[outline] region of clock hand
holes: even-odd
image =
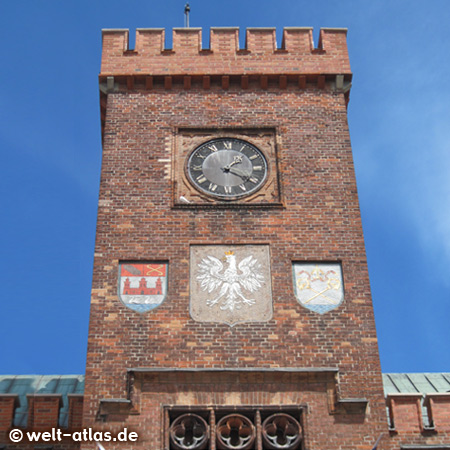
[[[246,181],[250,178],[251,173],[248,173],[236,168],[230,168],[228,172],[238,176],[242,178],[245,182]]]
[[[230,168],[234,165],[242,162],[243,158],[241,155],[236,155],[231,163],[221,169],[226,172],[230,171]]]

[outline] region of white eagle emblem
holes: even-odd
[[[255,300],[246,298],[242,292],[242,288],[250,292],[255,292],[261,287],[264,282],[264,277],[261,272],[261,265],[256,258],[251,255],[245,258],[237,265],[236,257],[232,251],[225,253],[225,260],[228,266],[223,273],[221,273],[224,268],[222,261],[215,257],[210,255],[202,259],[198,266],[198,274],[196,278],[200,284],[202,290],[206,291],[210,294],[214,291],[220,288],[218,295],[213,299],[206,300],[207,305],[211,307],[215,305],[223,298],[220,309],[233,311],[241,308],[243,304],[250,306],[255,305]]]

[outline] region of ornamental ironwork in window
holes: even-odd
[[[206,449],[231,450],[304,450],[302,418],[303,407],[281,407],[277,408],[265,406],[257,407],[241,406],[231,407],[221,406],[209,407],[205,406],[187,407],[165,407],[165,450],[202,450]]]

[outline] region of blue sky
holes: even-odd
[[[0,1],[1,37],[0,147],[1,229],[0,374],[55,374],[84,373],[101,154],[98,79],[100,65],[102,28],[129,28],[134,42],[134,28],[166,27],[170,47],[170,28],[184,26],[184,0],[151,1],[135,0],[26,0]],[[349,111],[349,119],[382,364],[384,372],[417,372],[450,371],[450,175],[450,39],[447,31],[450,23],[450,1],[385,0],[245,1],[191,0],[191,26],[202,27],[207,48],[210,26],[239,26],[243,37],[245,27],[276,26],[279,42],[283,26],[313,26],[316,42],[320,27],[347,27],[351,66],[354,74]]]

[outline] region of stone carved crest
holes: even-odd
[[[323,314],[336,308],[344,301],[344,294],[341,264],[337,263],[293,263],[293,272],[294,288],[297,299],[302,306],[319,314]]]
[[[272,317],[272,304],[269,250],[268,246],[249,245],[237,246],[217,246],[199,245],[191,247],[190,305],[191,315],[194,320],[201,322],[213,322],[226,323],[232,326],[240,322],[267,321]]]

